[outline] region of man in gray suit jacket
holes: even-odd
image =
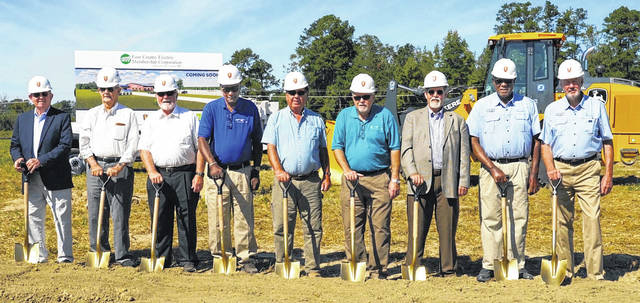
[[[431,71],[425,78],[424,83],[427,106],[407,114],[402,132],[401,162],[404,173],[417,187],[421,197],[418,212],[418,234],[416,260],[421,260],[427,234],[435,207],[437,231],[439,235],[440,257],[440,272],[442,276],[455,274],[457,267],[456,261],[457,255],[455,237],[459,212],[458,197],[466,194],[470,184],[470,154],[469,133],[464,119],[455,112],[445,112],[442,108],[448,85],[445,75],[438,71]],[[407,199],[407,208],[409,227],[409,242],[406,257],[406,264],[411,263],[413,249],[412,232],[414,192],[409,191]]]

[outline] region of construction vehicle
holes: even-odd
[[[560,47],[566,39],[565,35],[560,33],[515,33],[490,36],[487,42],[492,54],[487,70],[484,87],[476,88],[453,88],[463,92],[458,97],[445,99],[444,110],[454,111],[466,119],[477,100],[494,92],[495,88],[491,84],[491,68],[498,59],[509,58],[515,62],[518,76],[513,90],[532,99],[537,103],[541,124],[544,117],[544,112],[548,104],[564,97],[556,76],[557,68],[556,64]],[[640,154],[640,120],[634,119],[635,105],[640,99],[640,81],[616,78],[602,77],[603,69],[600,65],[596,69],[598,76],[594,77],[588,73],[588,55],[595,49],[592,47],[585,51],[580,59],[585,71],[583,88],[583,92],[592,97],[600,99],[605,105],[608,114],[613,135],[614,161],[630,165],[634,164]],[[385,106],[397,116],[401,127],[404,116],[413,108],[399,109],[397,105],[398,88],[412,92],[419,99],[424,101],[424,89],[407,87],[392,80],[387,88]],[[332,173],[339,177],[341,170],[330,152]],[[327,128],[329,140],[333,131],[333,121],[327,121]]]

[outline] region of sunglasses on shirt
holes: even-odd
[[[365,100],[369,100],[371,97],[371,95],[363,95],[361,96],[352,96],[355,101],[360,101],[361,99]]]
[[[427,93],[430,95],[443,95],[444,93],[444,91],[442,90],[435,90],[432,89],[427,91]]]
[[[43,97],[47,97],[49,93],[47,92],[43,92],[39,93],[32,93],[31,95],[36,98],[40,97],[42,95]]]
[[[286,93],[291,96],[295,96],[297,94],[299,96],[304,96],[306,94],[306,90],[290,90],[286,91]]]
[[[115,87],[110,87],[106,88],[98,88],[99,92],[106,92],[104,91],[113,92],[115,89]]]
[[[224,93],[235,92],[237,92],[239,88],[238,86],[233,86],[229,87],[223,87],[222,89]]]
[[[170,97],[174,95],[176,91],[169,91],[167,92],[159,92],[155,93],[160,97],[164,97],[165,96]]]

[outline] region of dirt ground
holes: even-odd
[[[202,199],[197,208],[199,265],[196,273],[184,273],[181,268],[169,268],[160,273],[149,274],[114,265],[105,270],[86,268],[85,261],[88,247],[85,176],[74,177],[73,204],[73,233],[75,262],[71,264],[55,264],[56,238],[51,213],[47,211],[46,242],[50,252],[49,263],[36,265],[18,264],[13,261],[14,242],[20,242],[24,234],[19,178],[10,168],[9,156],[0,154],[0,240],[0,301],[37,302],[247,302],[424,302],[428,301],[451,302],[549,302],[640,302],[640,211],[639,207],[640,165],[615,166],[614,191],[602,200],[602,225],[604,242],[606,281],[588,281],[583,267],[581,217],[579,208],[575,220],[575,246],[577,266],[577,276],[570,285],[558,288],[545,285],[539,276],[540,258],[549,258],[551,238],[549,188],[544,188],[530,199],[530,212],[527,242],[527,268],[536,278],[532,281],[516,281],[479,283],[474,279],[481,267],[482,250],[479,236],[477,186],[472,186],[469,194],[460,200],[460,217],[457,237],[460,271],[458,276],[443,278],[432,276],[420,283],[401,280],[400,268],[407,241],[406,203],[404,197],[407,187],[402,185],[402,194],[393,202],[390,280],[368,280],[363,283],[343,282],[339,277],[340,263],[344,257],[342,227],[338,197],[339,186],[335,186],[324,196],[323,217],[324,233],[322,251],[323,278],[303,277],[297,280],[283,280],[273,273],[273,239],[269,204],[273,173],[265,167],[261,173],[262,184],[255,197],[256,235],[260,249],[259,256],[261,273],[252,275],[241,272],[228,276],[213,274],[211,257],[207,250],[207,229],[206,204]],[[144,185],[146,174],[136,173],[131,220],[131,251],[137,258],[149,256],[149,213]],[[437,270],[437,233],[432,223],[425,250],[426,264],[433,271]],[[295,241],[297,248],[302,242],[301,227],[297,226]],[[477,183],[477,165],[472,170],[472,182]],[[8,150],[4,142],[0,142],[0,150]],[[296,249],[295,256],[300,257],[303,251]]]

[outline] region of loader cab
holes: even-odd
[[[510,59],[515,62],[517,76],[513,92],[529,97],[536,102],[539,113],[542,114],[547,105],[555,100],[555,90],[558,83],[555,76],[555,64],[559,48],[565,38],[563,34],[551,33],[520,33],[518,34],[506,34],[489,37],[489,46],[492,50],[491,62],[487,69],[484,89],[481,94],[485,96],[495,92],[492,80],[491,70],[496,61],[502,58]]]

